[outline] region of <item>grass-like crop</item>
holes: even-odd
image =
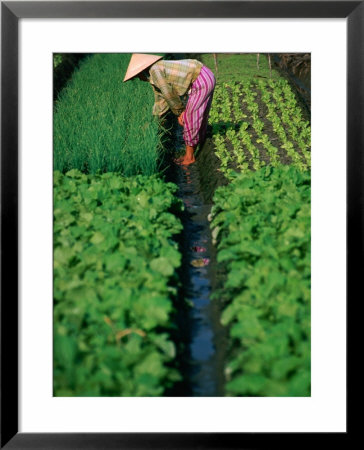
[[[59,172],[54,172],[54,396],[159,396],[179,378],[178,372],[170,364],[175,357],[176,350],[169,333],[176,289],[170,285],[176,284],[176,269],[180,263],[181,256],[172,236],[180,232],[181,224],[174,214],[181,209],[181,203],[174,195],[176,188],[172,183],[165,183],[155,176],[150,177],[138,176],[127,178],[111,173],[99,175],[85,175],[75,169],[63,175]]]
[[[310,176],[309,172],[302,172],[292,166],[264,167],[258,171],[239,174],[228,186],[217,188],[214,199],[212,228],[218,247],[218,264],[226,270],[227,278],[222,288],[213,295],[225,301],[221,322],[230,328],[230,341],[226,366],[226,394],[234,396],[310,396]]]
[[[66,87],[62,90],[54,108],[54,169],[64,173],[72,169],[77,169],[85,173],[94,174],[100,172],[118,172],[125,176],[129,176],[137,174],[150,175],[158,172],[158,160],[161,149],[160,138],[160,131],[157,119],[152,116],[154,98],[152,90],[148,84],[136,79],[123,84],[123,80],[130,58],[130,54],[95,54],[86,58],[81,64]]]

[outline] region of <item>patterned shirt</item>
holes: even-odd
[[[149,81],[153,88],[155,96],[155,103],[153,109],[153,115],[161,116],[170,108],[173,113],[178,116],[184,111],[185,107],[183,102],[180,97],[184,96],[198,76],[203,65],[200,61],[190,59],[176,61],[170,60],[161,60],[152,65],[149,70],[150,76]]]

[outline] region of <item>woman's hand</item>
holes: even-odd
[[[184,113],[183,111],[179,117],[178,115],[178,121],[181,126],[184,126]]]

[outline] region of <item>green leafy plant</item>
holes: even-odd
[[[172,363],[176,350],[170,336],[173,301],[177,289],[171,286],[176,284],[176,269],[180,266],[181,256],[172,237],[181,231],[181,224],[174,214],[182,208],[181,202],[173,195],[177,186],[154,177],[137,176],[132,178],[121,178],[119,174],[86,175],[74,169],[64,175],[57,171],[54,174],[54,396],[159,396],[180,377]]]
[[[218,264],[227,271],[227,277],[223,288],[214,293],[214,298],[220,298],[224,303],[222,323],[229,327],[230,341],[225,371],[227,396],[310,396],[310,175],[291,166],[282,166],[277,168],[265,167],[258,171],[237,175],[229,185],[219,188],[215,193],[211,224],[218,248]]]

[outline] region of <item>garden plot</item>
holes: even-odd
[[[310,141],[310,125],[306,111],[302,109],[290,85],[284,78],[274,79],[247,79],[240,81],[223,81],[217,84],[210,116],[210,122],[217,169],[230,181],[217,189],[214,195],[211,216],[212,235],[217,249],[217,269],[224,275],[212,297],[222,305],[221,323],[229,329],[229,337],[225,363],[225,396],[310,396],[310,170],[311,164]]]
[[[213,296],[217,315],[222,310],[220,336],[212,335],[211,343],[226,341],[227,351],[208,346],[218,354],[215,374],[203,373],[216,384],[210,391],[197,389],[198,393],[246,396],[309,396],[310,391],[310,126],[307,113],[302,109],[290,85],[273,70],[273,78],[251,76],[255,68],[255,55],[235,55],[236,64],[218,80],[210,117],[210,138],[197,155],[197,165],[185,171],[184,207],[177,198],[177,187],[160,177],[161,137],[175,148],[172,134],[161,136],[161,125],[151,117],[153,95],[149,86],[139,81],[123,84],[122,80],[130,55],[102,55],[87,56],[57,100],[54,115],[54,395],[59,396],[169,396],[181,385],[180,395],[187,395],[182,384],[190,382],[181,365],[181,347],[189,345],[184,338],[196,335],[196,323],[208,324],[199,308],[194,325],[185,321],[179,330],[176,311],[198,303],[184,294],[181,283],[188,287],[188,273],[195,277],[200,273],[212,274],[212,295],[202,299],[207,305]],[[196,185],[202,195],[208,188],[210,200],[216,187],[210,219],[214,246],[192,237],[181,245],[181,217],[193,219],[183,222],[201,232],[200,215],[206,224],[210,202],[197,202]],[[250,62],[246,77],[240,77],[241,60]],[[220,55],[221,62],[227,64],[231,55]]]
[[[210,123],[212,127],[213,142],[216,148],[215,152],[220,161],[221,166],[220,170],[230,179],[234,171],[243,172],[251,170],[258,170],[262,167],[268,165],[276,167],[282,164],[290,164],[302,171],[309,169],[311,164],[310,151],[310,125],[303,113],[288,82],[283,79],[276,80],[264,80],[224,83],[217,85],[210,115]]]
[[[223,286],[214,292],[214,298],[223,303],[222,323],[230,328],[230,336],[228,353],[225,369],[227,395],[250,396],[310,396],[310,174],[291,166],[274,167],[270,166],[254,172],[238,174],[229,185],[216,189],[212,211],[212,233],[217,245],[217,259],[226,276]]]
[[[159,396],[180,377],[169,363],[175,358],[176,350],[169,334],[172,325],[173,299],[178,291],[170,285],[175,283],[175,272],[180,264],[181,256],[172,237],[181,231],[180,221],[169,211],[178,212],[182,204],[174,195],[175,185],[165,183],[155,177],[144,177],[122,178],[116,174],[86,175],[75,169],[63,175],[59,172],[54,173],[54,396]]]
[[[140,81],[123,83],[123,78],[130,59],[130,54],[96,54],[84,59],[70,81],[60,95],[54,109],[54,169],[63,172],[73,169],[92,174],[100,172],[117,172],[124,176],[131,176],[136,174],[151,175],[158,172],[159,160],[161,148],[161,131],[157,120],[151,114],[154,98],[152,91],[148,85]]]
[[[181,256],[173,236],[181,232],[181,224],[177,216],[182,206],[175,196],[176,187],[157,176],[161,146],[160,124],[150,116],[154,99],[151,89],[140,81],[121,83],[130,59],[129,54],[95,54],[84,59],[55,103],[54,116],[54,396],[161,396],[181,378],[176,369],[176,347],[172,334],[178,280],[176,275]]]

